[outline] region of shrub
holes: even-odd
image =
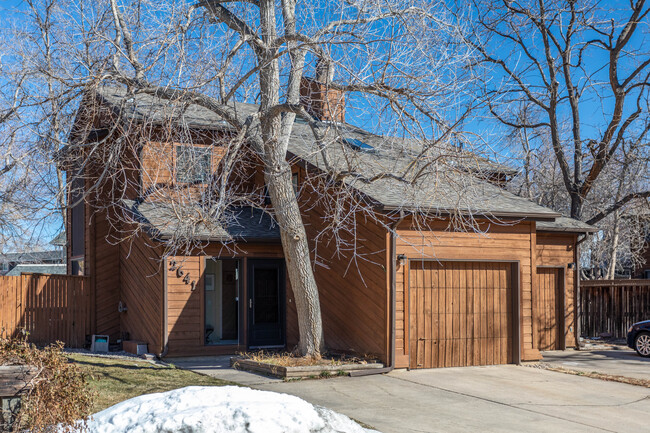
[[[84,419],[89,415],[93,400],[93,396],[88,387],[86,374],[76,365],[69,362],[63,351],[63,343],[57,342],[41,349],[27,342],[26,335],[19,338],[0,338],[0,365],[24,365],[34,368],[35,374],[30,381],[28,391],[23,396],[21,407],[13,426],[13,432],[28,430],[35,433],[55,431],[58,424],[61,431],[71,431],[78,420]]]

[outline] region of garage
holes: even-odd
[[[562,339],[562,334],[560,330],[564,328],[564,317],[562,313],[564,310],[564,299],[562,294],[563,288],[563,271],[561,268],[549,267],[538,267],[535,278],[535,282],[532,293],[533,313],[533,323],[534,347],[540,351],[547,350],[562,350],[564,345]]]
[[[515,287],[517,282],[515,271],[517,267],[513,263],[422,260],[410,260],[408,274],[408,301],[410,368],[425,368],[471,366],[514,363],[517,348],[516,299]]]

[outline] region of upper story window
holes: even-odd
[[[212,170],[212,148],[210,147],[183,145],[178,145],[176,148],[176,181],[179,183],[208,183]]]

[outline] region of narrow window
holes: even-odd
[[[212,163],[211,159],[212,151],[211,147],[204,147],[184,145],[176,146],[176,181],[179,183],[208,183],[212,169]]]
[[[71,270],[73,275],[79,275],[83,274],[83,266],[85,250],[85,222],[84,201],[83,197],[84,193],[84,181],[81,177],[76,177],[70,182],[69,202],[70,210],[70,223],[69,223],[71,239],[70,250],[70,255],[72,268]]]

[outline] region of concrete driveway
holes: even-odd
[[[504,366],[456,368],[410,371],[395,371],[389,374],[353,378],[343,377],[331,379],[257,384],[256,388],[296,395],[310,402],[330,408],[370,425],[384,433],[397,432],[642,432],[649,431],[650,389],[642,387],[571,375],[527,367],[509,365]]]
[[[618,348],[614,348],[590,350],[581,350],[551,351],[543,352],[543,362],[551,366],[556,367],[579,371],[600,373],[650,381],[650,358],[644,358],[638,355],[634,350],[622,346]]]
[[[283,381],[229,368],[228,357],[204,357],[172,360],[177,366],[260,389],[296,395],[312,403],[330,408],[371,426],[384,433],[399,432],[631,432],[649,432],[650,388],[600,380],[529,367],[512,365],[421,370],[410,371],[398,370],[388,374],[352,378],[343,377],[321,380]]]

